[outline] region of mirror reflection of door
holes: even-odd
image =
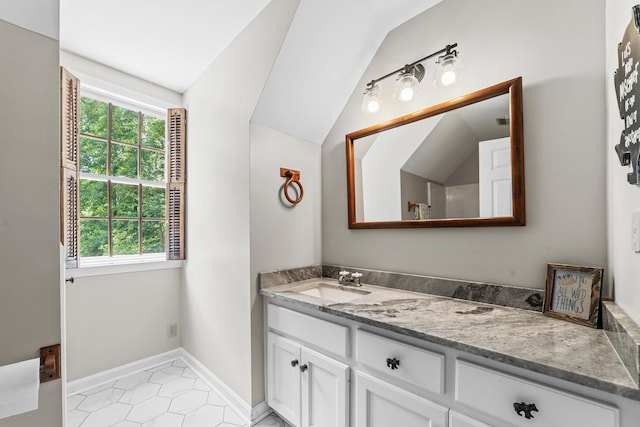
[[[479,217],[485,217],[508,216],[512,213],[511,181],[510,138],[501,138],[492,140],[480,141],[479,146]]]

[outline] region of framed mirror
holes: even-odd
[[[491,226],[525,226],[524,154],[522,96],[522,79],[519,77],[346,135],[348,206],[348,224],[351,229]]]

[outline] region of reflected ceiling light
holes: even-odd
[[[446,53],[438,58],[436,71],[435,82],[436,86],[442,87],[443,86],[448,86],[461,80],[461,72],[462,64],[458,57],[458,52],[452,47],[451,49],[447,49]]]
[[[382,94],[379,86],[377,83],[393,75],[397,75],[397,81],[393,96],[396,101],[410,102],[413,99],[420,83],[423,79],[425,75],[425,68],[422,62],[433,57],[440,55],[437,62],[436,79],[442,83],[437,86],[445,86],[460,80],[459,76],[460,64],[457,51],[455,49],[458,43],[454,43],[443,48],[414,62],[367,83],[362,104],[362,111],[371,114],[378,112],[382,107]],[[440,74],[440,69],[444,70]]]

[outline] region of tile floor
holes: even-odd
[[[231,407],[222,399],[218,393],[180,359],[145,370],[106,384],[68,396],[67,427],[230,427],[247,426]],[[258,423],[255,427],[288,427],[281,419],[272,414]]]

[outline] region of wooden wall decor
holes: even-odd
[[[619,143],[615,147],[621,166],[631,166],[632,170],[627,177],[629,184],[640,185],[640,124],[638,114],[640,103],[640,88],[638,84],[638,77],[640,61],[640,4],[632,7],[632,17],[618,46],[618,67],[614,74],[615,89],[620,116],[623,121],[624,128],[621,134]]]
[[[547,271],[546,286],[543,307],[543,314],[591,327],[597,327],[599,314],[601,286],[603,274],[603,268],[586,267],[560,264],[548,264]]]

